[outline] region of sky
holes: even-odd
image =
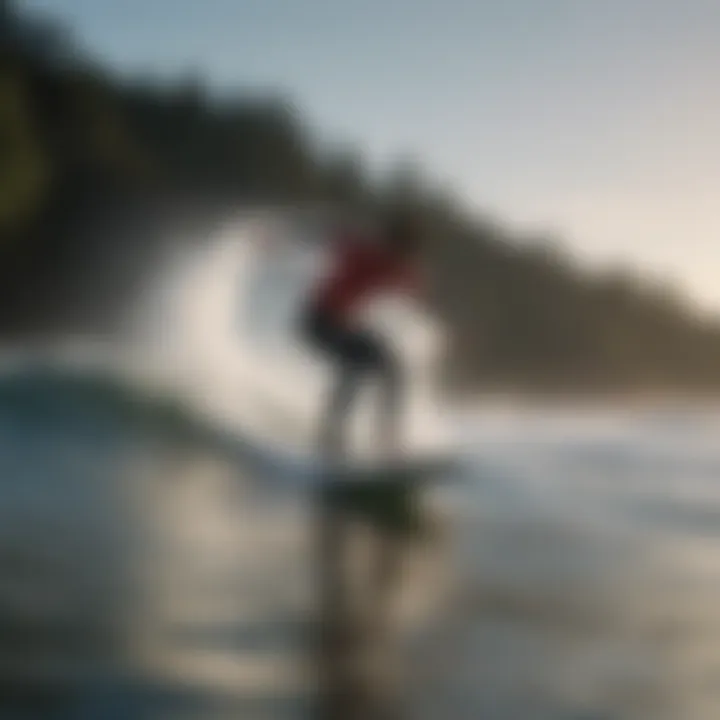
[[[221,92],[265,87],[288,90],[314,127],[329,137],[354,143],[379,167],[408,152],[418,157],[429,175],[461,196],[465,204],[522,230],[557,236],[578,258],[595,263],[630,263],[656,275],[673,279],[703,306],[720,311],[720,207],[720,142],[720,0],[336,0],[20,0],[19,7],[50,12],[65,23],[85,47],[121,71],[169,78],[196,72]]]

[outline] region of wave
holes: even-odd
[[[4,371],[0,376],[0,421],[17,429],[24,423],[33,422],[97,435],[101,430],[116,435],[118,440],[131,437],[145,444],[163,444],[169,449],[191,447],[216,454],[232,463],[239,469],[270,479],[300,484],[309,480],[312,469],[311,456],[292,452],[278,444],[272,444],[237,423],[232,424],[219,415],[213,414],[180,388],[97,364],[26,360],[22,365]]]

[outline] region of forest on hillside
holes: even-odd
[[[515,238],[497,222],[472,216],[452,194],[405,162],[379,180],[364,169],[362,152],[325,144],[288,97],[238,92],[234,98],[212,99],[200,80],[182,77],[174,84],[122,79],[87,56],[61,25],[20,12],[10,0],[0,0],[0,337],[16,339],[35,334],[71,331],[109,333],[160,257],[182,238],[208,239],[215,224],[238,206],[326,204],[370,211],[398,201],[412,208],[423,225],[433,276],[433,305],[450,332],[447,377],[461,390],[498,386],[542,390],[709,390],[720,386],[720,320],[700,315],[673,289],[626,270],[594,274],[576,264],[553,238]]]

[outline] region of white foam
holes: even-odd
[[[197,402],[230,422],[241,422],[251,432],[307,449],[313,442],[315,424],[330,380],[329,368],[302,347],[295,334],[294,321],[305,294],[323,268],[322,237],[319,242],[299,243],[303,229],[290,217],[268,214],[250,219],[242,217],[231,221],[213,242],[180,258],[165,274],[141,307],[135,334],[149,354],[162,358]],[[399,302],[381,302],[368,309],[368,317],[397,348],[408,368],[410,390],[405,432],[409,448],[435,449],[446,440],[441,406],[434,396],[430,375],[441,340],[437,327],[419,313]],[[372,392],[359,403],[352,434],[356,449],[367,451],[372,444]]]

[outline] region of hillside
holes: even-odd
[[[623,271],[598,276],[576,266],[553,241],[519,241],[495,223],[471,217],[445,191],[403,164],[382,182],[369,180],[360,152],[328,150],[318,143],[287,97],[252,97],[240,91],[234,99],[210,102],[200,81],[190,78],[171,87],[121,80],[86,57],[59,26],[19,15],[7,0],[0,1],[0,335],[6,338],[74,329],[110,332],[119,320],[124,306],[179,237],[207,237],[215,222],[240,203],[332,203],[367,209],[399,201],[415,208],[428,237],[435,283],[434,304],[453,337],[446,374],[461,389],[499,385],[542,390],[665,389],[712,389],[720,386],[720,322],[697,316],[689,304],[659,283],[653,285]]]

